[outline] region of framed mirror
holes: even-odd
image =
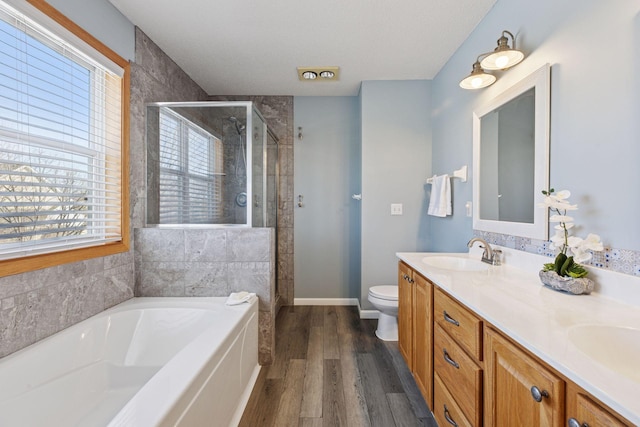
[[[473,229],[544,240],[548,239],[548,210],[536,207],[541,198],[541,191],[548,189],[549,163],[550,70],[550,66],[546,64],[505,91],[473,113]]]

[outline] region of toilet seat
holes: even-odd
[[[376,298],[383,300],[390,301],[398,301],[398,286],[386,285],[379,286],[374,286],[369,289],[369,295]]]

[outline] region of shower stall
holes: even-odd
[[[278,160],[278,140],[269,128],[261,114],[252,102],[236,101],[232,102],[189,102],[148,104],[146,113],[147,121],[146,137],[147,145],[147,192],[146,221],[148,226],[202,225],[217,226],[277,227],[277,212],[279,171]]]

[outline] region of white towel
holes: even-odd
[[[452,214],[450,181],[449,176],[446,174],[439,176],[434,176],[432,185],[429,205],[428,210],[429,215],[440,217],[444,217]]]
[[[255,297],[256,299],[256,294],[243,291],[236,293],[231,293],[227,300],[225,304],[230,306],[234,305],[238,305],[244,303],[250,303]]]

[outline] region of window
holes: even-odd
[[[223,148],[221,140],[199,126],[169,109],[162,106],[159,116],[160,200],[160,224],[207,224],[220,222],[223,214],[221,201],[222,195]]]
[[[25,12],[34,19],[0,1],[0,260],[10,260],[1,264],[1,273],[12,273],[128,250],[128,208],[125,188],[127,169],[125,132],[128,110],[128,63],[85,33],[45,3],[36,1],[37,9],[30,7]],[[31,260],[26,263],[15,262],[26,257]],[[61,256],[66,250],[73,253]]]

